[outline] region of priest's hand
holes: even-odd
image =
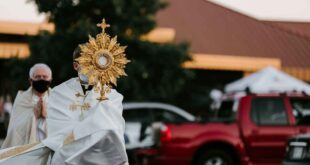
[[[47,104],[46,103],[42,98],[41,101],[42,99],[41,103],[42,107],[41,108],[41,117],[45,119],[47,116]]]
[[[41,97],[35,106],[34,109],[34,114],[37,119],[41,117],[42,113],[42,111],[43,101]]]
[[[65,139],[63,143],[65,145],[69,144],[73,142],[74,142],[75,136],[74,138],[74,134],[72,131]]]

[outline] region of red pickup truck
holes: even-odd
[[[159,165],[235,165],[239,164],[246,165],[265,165],[280,164],[284,157],[286,142],[289,137],[299,134],[310,132],[310,123],[309,119],[310,111],[310,96],[303,94],[292,93],[290,94],[250,94],[245,96],[238,100],[237,106],[234,100],[226,100],[222,102],[220,107],[216,112],[215,118],[203,123],[192,123],[166,124],[161,127],[158,140],[159,142],[154,148],[142,149],[137,152],[137,156],[142,159],[144,164]],[[238,107],[234,110],[233,107]]]

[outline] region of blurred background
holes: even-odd
[[[117,35],[119,42],[123,45],[128,45],[126,52],[127,56],[131,61],[126,68],[128,76],[118,80],[117,90],[123,94],[125,102],[159,102],[175,105],[196,116],[205,116],[213,113],[211,109],[215,102],[226,92],[232,92],[224,86],[230,83],[246,77],[267,67],[289,75],[309,85],[310,78],[310,0],[254,0],[248,1],[238,0],[112,0],[12,0],[0,2],[0,112],[8,116],[18,90],[26,90],[29,86],[29,68],[36,63],[45,63],[50,66],[53,72],[53,87],[76,75],[72,67],[72,53],[78,44],[88,42],[88,35],[94,36],[101,30],[95,26],[104,18],[112,26],[106,30],[112,36]],[[269,76],[275,83],[282,80],[276,76]],[[246,86],[236,90],[246,92]],[[267,76],[274,72],[267,69]],[[1,136],[5,138],[5,132],[1,132]],[[8,122],[7,116],[2,121]]]
[[[76,0],[43,1],[37,0],[13,0],[0,2],[0,63],[1,71],[0,92],[1,98],[5,100],[9,99],[13,100],[18,90],[25,90],[28,86],[28,69],[35,63],[42,62],[47,64],[53,69],[53,86],[58,84],[77,74],[72,70],[72,52],[78,44],[86,42],[89,34],[94,36],[100,30],[95,26],[102,18],[106,18],[107,22],[113,26],[107,30],[112,36],[117,35],[121,43],[128,46],[126,52],[130,61],[126,70],[129,76],[119,80],[118,90],[125,95],[125,101],[158,101],[176,104],[196,114],[208,110],[211,100],[209,96],[212,89],[223,90],[225,84],[241,78],[267,66],[272,66],[306,82],[310,82],[309,40],[310,32],[310,5],[308,0],[289,1],[273,0],[248,1],[236,0],[231,1],[219,0],[196,0],[191,2],[187,1],[169,0],[164,1],[156,0],[149,0],[141,2],[137,0],[124,1],[120,0],[105,1],[93,0],[80,1]]]

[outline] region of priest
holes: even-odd
[[[71,79],[54,88],[50,95],[48,111],[48,117],[47,121],[48,125],[49,138],[43,142],[48,147],[52,149],[55,153],[52,160],[52,164],[58,165],[73,164],[87,164],[118,165],[128,163],[124,142],[124,131],[125,123],[122,114],[122,104],[123,96],[113,89],[106,95],[107,99],[103,101],[98,100],[100,93],[96,91],[95,86],[89,83],[88,77],[80,72],[81,71],[81,67],[77,61],[74,62],[74,67],[78,72],[79,77]],[[74,59],[80,57],[81,51],[79,47],[74,52]]]
[[[52,77],[52,72],[50,68],[45,64],[41,63],[37,63],[30,69],[29,74],[30,87],[25,91],[19,91],[15,99],[9,124],[7,135],[2,145],[2,148],[6,148],[21,145],[25,145],[31,143],[39,142],[45,139],[47,135],[46,120],[45,122],[47,111],[46,113],[48,97],[50,89],[49,87],[51,83]]]

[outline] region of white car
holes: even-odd
[[[138,103],[132,102],[134,103],[124,103],[123,106],[124,109],[123,114],[126,123],[125,132],[126,149],[132,149],[146,147],[151,146],[154,144],[151,136],[152,132],[151,125],[157,122],[166,123],[176,123],[191,122],[195,121],[195,117],[189,113],[182,109],[172,105],[162,103],[144,102],[136,102]]]

